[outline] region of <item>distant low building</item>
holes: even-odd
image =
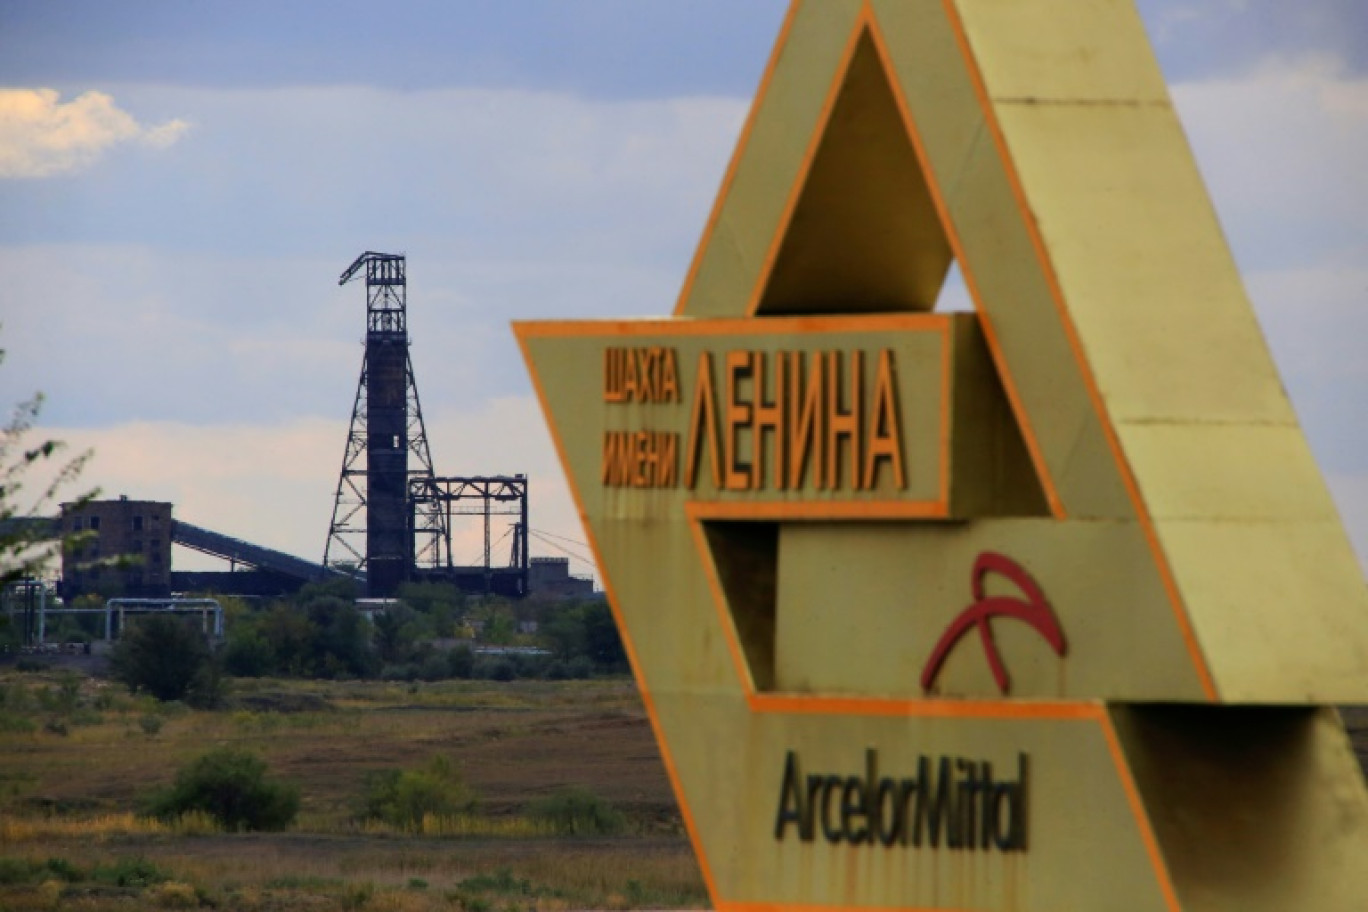
[[[592,577],[571,576],[569,569],[569,559],[565,557],[531,557],[529,565],[528,586],[530,598],[548,600],[586,600],[596,598]]]
[[[63,537],[86,532],[88,538],[80,548],[62,551],[62,595],[67,598],[93,592],[105,597],[167,597],[171,589],[172,503],[137,500],[121,499],[62,505],[60,530]]]

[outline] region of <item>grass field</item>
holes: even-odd
[[[0,911],[184,908],[243,910],[390,910],[394,911],[703,908],[706,894],[639,699],[630,680],[404,683],[240,680],[234,683],[233,708],[208,713],[130,696],[108,681],[58,670],[23,672],[0,665]],[[266,759],[273,774],[299,784],[302,801],[297,823],[285,833],[224,833],[202,816],[164,823],[137,815],[140,802],[190,759],[224,745],[250,748]],[[368,772],[419,766],[438,754],[449,758],[479,798],[475,814],[427,821],[416,831],[358,819],[358,802]],[[529,804],[566,786],[583,786],[626,817],[620,836],[559,836],[524,812]],[[1368,709],[1344,709],[1344,717],[1360,759],[1368,759]]]
[[[707,898],[640,701],[630,680],[402,683],[236,680],[231,709],[209,713],[132,697],[110,682],[59,671],[20,672],[0,667],[0,910],[188,908],[344,910],[687,908],[706,907]],[[178,767],[215,746],[247,747],[265,758],[273,775],[298,783],[302,800],[297,824],[283,833],[224,833],[201,817],[165,824],[137,816],[141,800],[172,780]],[[435,755],[448,756],[479,799],[474,814],[428,821],[416,832],[356,818],[367,772],[419,766]],[[626,816],[620,836],[560,836],[523,813],[528,804],[567,786],[582,786]]]

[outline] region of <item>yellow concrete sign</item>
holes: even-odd
[[[1361,909],[1368,900],[1368,792],[1331,705],[1368,699],[1368,602],[1357,564],[1269,357],[1133,7],[1122,0],[797,0],[790,11],[672,318],[526,323],[515,326],[591,541],[714,902],[720,909],[1127,910]],[[951,264],[958,264],[975,312],[947,313],[935,308]]]

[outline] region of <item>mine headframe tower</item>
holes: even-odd
[[[339,286],[364,273],[367,303],[367,328],[363,360],[335,500],[334,510],[323,559],[324,565],[365,579],[369,597],[391,597],[408,577],[414,559],[408,500],[409,482],[433,477],[432,462],[410,356],[406,319],[406,256],[366,251],[341,274]]]
[[[421,477],[410,480],[409,493],[415,547],[419,552],[414,567],[415,579],[449,582],[466,592],[500,595],[518,599],[528,594],[529,559],[528,548],[528,483],[525,474],[508,476]],[[479,566],[457,565],[453,558],[452,530],[459,517],[481,517],[483,532],[483,560]],[[495,567],[492,555],[492,516],[517,517],[509,530],[512,536],[510,559],[507,567]]]

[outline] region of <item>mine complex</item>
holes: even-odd
[[[366,251],[340,275],[339,286],[363,278],[367,304],[365,347],[322,561],[317,563],[173,518],[171,503],[121,498],[63,505],[62,516],[42,521],[51,537],[93,532],[80,547],[63,552],[61,595],[114,591],[131,598],[165,598],[173,592],[208,591],[232,595],[271,596],[290,592],[307,583],[347,576],[358,581],[366,598],[392,598],[405,581],[453,583],[462,592],[510,597],[576,598],[593,596],[593,579],[570,574],[569,557],[530,557],[528,547],[530,535],[562,551],[554,536],[529,528],[528,478],[523,474],[480,476],[439,476],[434,469],[409,349],[406,256]],[[479,563],[458,564],[453,553],[453,529],[463,522],[482,523],[483,553]],[[172,543],[228,561],[228,571],[180,572],[172,569]],[[493,534],[496,521],[507,527],[496,540]],[[508,559],[495,559],[496,546]]]

